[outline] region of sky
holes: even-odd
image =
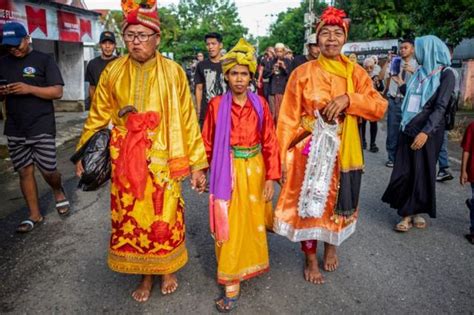
[[[301,0],[234,0],[238,9],[239,14],[243,25],[248,28],[250,33],[256,36],[260,36],[267,35],[271,23],[277,20],[277,14],[289,8],[299,7]],[[88,9],[120,9],[120,0],[85,0]],[[177,4],[179,0],[158,0],[158,8],[161,6],[167,6],[171,4]]]

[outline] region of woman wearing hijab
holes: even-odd
[[[364,166],[361,141],[358,129],[359,118],[375,121],[382,118],[387,107],[387,101],[374,89],[371,78],[361,66],[352,62],[340,52],[347,39],[349,27],[344,11],[329,6],[323,13],[316,29],[317,42],[321,52],[317,60],[310,61],[300,66],[293,71],[286,87],[277,127],[277,135],[280,146],[280,156],[282,160],[282,189],[275,212],[274,231],[294,241],[302,243],[302,250],[307,258],[304,273],[305,279],[311,283],[322,284],[324,280],[319,268],[316,254],[317,242],[324,242],[324,256],[323,269],[330,272],[335,271],[339,265],[335,249],[355,231],[358,214],[361,179]]]
[[[402,107],[402,119],[397,152],[394,167],[389,184],[383,196],[382,200],[398,211],[402,219],[395,227],[395,231],[406,232],[413,226],[420,228],[426,228],[426,221],[419,214],[426,213],[432,218],[436,218],[436,193],[435,189],[436,175],[436,165],[443,138],[445,122],[445,111],[454,88],[455,82],[454,74],[450,71],[443,71],[452,64],[448,47],[436,36],[429,35],[417,38],[415,42],[415,55],[420,66],[406,84],[406,91]]]
[[[266,228],[266,215],[271,215],[271,201],[274,191],[274,181],[281,177],[281,168],[276,137],[270,108],[264,98],[256,95],[248,90],[251,79],[257,68],[254,48],[245,39],[240,39],[236,46],[222,57],[222,69],[229,87],[228,92],[211,100],[204,124],[202,134],[210,166],[210,195],[209,202],[211,231],[216,243],[217,273],[217,282],[225,287],[225,293],[215,301],[218,312],[228,312],[235,308],[240,291],[240,282],[261,275],[269,270],[269,263]]]

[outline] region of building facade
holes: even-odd
[[[13,21],[23,24],[32,38],[32,45],[34,49],[52,55],[58,64],[65,82],[63,98],[54,103],[57,111],[83,111],[86,96],[84,84],[85,59],[83,54],[89,47],[93,47],[98,41],[102,26],[99,23],[99,13],[87,10],[83,2],[76,0],[52,1],[30,0],[0,0],[0,29],[6,23]]]

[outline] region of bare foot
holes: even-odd
[[[306,256],[306,260],[305,264],[304,273],[305,280],[311,283],[316,284],[322,284],[324,283],[324,279],[319,269],[318,262],[316,255],[317,254],[307,254]]]
[[[178,287],[178,283],[176,275],[173,272],[172,274],[162,275],[161,293],[165,295],[170,294],[176,291]]]
[[[132,297],[138,302],[142,302],[141,303],[145,302],[149,299],[153,285],[153,276],[151,275],[143,275],[142,279],[139,285],[136,290],[132,293]]]
[[[337,246],[326,243],[324,243],[325,248],[324,255],[324,259],[323,263],[324,267],[323,267],[325,271],[331,272],[335,271],[338,267],[338,259],[336,253],[336,247]]]

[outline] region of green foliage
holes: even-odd
[[[347,0],[335,0],[335,6],[345,10],[351,19],[351,25],[349,37],[350,41],[358,41],[419,36],[431,34],[435,35],[453,44],[457,44],[464,38],[471,38],[474,33],[474,0],[468,0]],[[308,9],[308,0],[304,0],[298,8],[290,9],[279,14],[277,20],[270,26],[270,36],[259,37],[260,47],[260,52],[278,42],[282,42],[287,45],[296,53],[301,53],[304,43],[304,31],[303,18]],[[323,1],[316,1],[315,6],[316,15],[319,15],[326,6]]]
[[[350,35],[350,40],[366,40],[386,38],[411,37],[430,34],[435,35],[454,44],[458,43],[464,38],[471,37],[474,33],[474,1],[470,0],[419,0],[415,1],[407,0],[338,0],[335,5],[347,11],[352,20],[352,25]]]
[[[176,60],[184,61],[193,57],[198,51],[205,52],[206,50],[204,39],[205,34],[211,32],[220,32],[223,36],[223,40],[224,48],[229,49],[237,42],[239,38],[244,36],[248,30],[242,25],[234,2],[229,0],[180,0],[179,4],[168,8],[160,8],[160,15],[162,23],[162,42],[160,46],[160,51],[169,51],[173,52]]]
[[[464,38],[471,38],[474,34],[474,1],[470,0],[419,0],[414,4],[413,23],[417,25],[416,32],[417,35],[433,34],[453,44],[457,44]]]
[[[305,31],[303,23],[304,15],[304,10],[301,6],[297,8],[291,8],[286,11],[279,14],[277,20],[270,28],[270,36],[261,38],[259,45],[259,49],[262,50],[269,46],[274,46],[276,43],[281,42],[288,46],[297,54],[301,52],[304,41],[304,31]]]
[[[369,40],[433,34],[454,44],[459,43],[462,39],[471,37],[474,33],[474,0],[468,0],[336,0],[336,6],[345,10],[351,19],[350,41]],[[204,35],[209,32],[220,32],[224,38],[224,48],[229,49],[242,37],[246,35],[248,31],[241,23],[234,0],[180,0],[178,4],[167,7],[159,7],[162,32],[160,50],[174,53],[175,59],[181,61],[192,58],[198,51],[206,52]],[[290,9],[279,14],[276,21],[270,26],[270,35],[258,38],[260,54],[267,46],[273,46],[278,42],[284,43],[297,54],[301,54],[304,44],[304,15],[308,8],[308,0],[302,0],[299,7]],[[323,1],[315,0],[315,14],[320,15],[326,5]],[[120,11],[114,11],[113,16],[120,26],[123,17]],[[249,37],[250,42],[257,44],[257,38]]]
[[[270,26],[270,34],[271,35],[259,38],[259,46],[260,54],[267,46],[274,46],[276,43],[281,42],[291,48],[295,54],[301,54],[305,43],[305,28],[303,23],[304,19],[304,15],[308,9],[308,0],[306,0],[301,2],[300,6],[296,8],[291,8],[286,11],[279,14],[277,20]],[[321,13],[327,5],[319,2],[315,4],[316,15]]]
[[[161,7],[159,11],[160,15],[160,20],[161,24],[160,27],[161,31],[161,35],[160,50],[164,51],[168,48],[173,47],[174,43],[178,41],[181,32],[180,27],[177,20],[174,15],[171,9],[165,7]]]

